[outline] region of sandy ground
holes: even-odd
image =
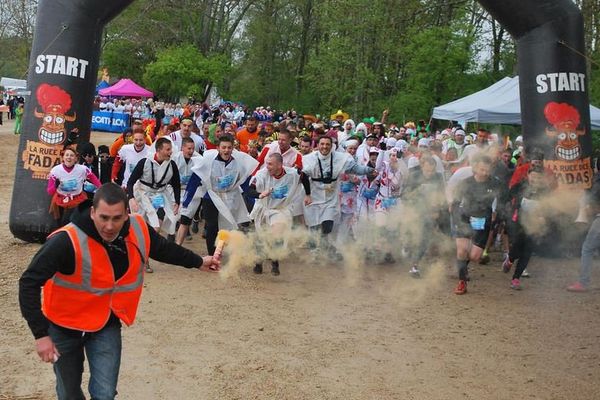
[[[534,259],[529,267],[533,277],[524,281],[525,290],[516,293],[509,288],[509,277],[501,272],[497,253],[491,266],[476,266],[472,272],[473,280],[465,297],[451,293],[456,283],[452,270],[443,266],[452,263],[451,255],[433,259],[422,280],[410,279],[406,265],[366,266],[351,270],[343,264],[315,265],[300,254],[282,262],[282,276],[256,275],[244,268],[236,279],[222,280],[219,276],[155,263],[155,274],[148,275],[136,324],[123,330],[124,348],[119,385],[120,399],[551,399],[600,399],[600,290],[576,296],[563,289],[576,275],[577,261]],[[0,156],[6,173],[0,175],[0,350],[0,399],[54,399],[54,378],[51,366],[38,361],[32,336],[18,310],[17,280],[39,246],[14,239],[8,229],[8,213],[13,185],[15,157],[18,142],[9,123],[0,128]],[[95,144],[111,142],[113,134],[95,134]],[[199,237],[185,244],[201,252],[204,246]]]

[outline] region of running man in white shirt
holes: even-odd
[[[310,184],[308,178],[297,169],[284,166],[282,154],[272,153],[265,159],[265,168],[260,170],[251,180],[248,193],[251,197],[259,199],[252,210],[251,217],[254,221],[257,233],[264,243],[274,242],[272,251],[286,248],[284,241],[285,233],[291,227],[293,217],[292,208],[297,191],[310,195]],[[279,262],[277,255],[265,254],[263,256],[272,260],[272,275],[279,275]],[[262,263],[257,263],[253,271],[258,274],[262,273]],[[303,191],[300,185],[302,181]]]

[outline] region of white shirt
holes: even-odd
[[[199,153],[203,152],[205,148],[205,143],[202,137],[192,132],[190,138],[194,141],[195,147],[195,151]],[[181,130],[171,133],[170,137],[175,146],[179,149],[183,148],[182,147],[182,142],[183,136],[182,138]]]
[[[194,152],[191,158],[187,162],[182,152],[180,151],[171,156],[171,158],[175,163],[178,167],[182,191],[184,191],[192,175],[192,167],[196,164],[194,164],[197,159],[202,157],[198,152]]]
[[[82,164],[74,164],[72,171],[67,171],[61,163],[50,170],[50,175],[56,178],[60,183],[57,189],[58,193],[64,196],[72,196],[77,195],[82,192],[84,183],[90,170]]]
[[[139,152],[135,150],[134,144],[129,144],[122,146],[118,153],[120,160],[124,163],[125,167],[124,175],[123,179],[122,186],[126,187],[130,176],[139,161],[147,156],[149,152],[150,146],[144,144],[144,148]]]

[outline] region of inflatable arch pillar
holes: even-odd
[[[57,227],[56,222],[49,213],[50,196],[46,193],[47,177],[52,167],[61,162],[60,154],[73,129],[77,128],[79,132],[78,141],[89,141],[92,111],[92,100],[94,95],[101,47],[103,30],[106,24],[132,2],[132,0],[39,0],[37,18],[27,80],[29,95],[26,102],[17,161],[10,213],[9,227],[15,237],[29,242],[44,241],[47,235]]]
[[[592,140],[590,128],[588,85],[586,68],[583,15],[572,0],[550,0],[540,1],[506,0],[501,2],[492,0],[479,0],[480,4],[494,16],[516,40],[517,48],[522,128],[526,151],[537,147],[545,153],[545,165],[555,171],[560,188],[577,189],[590,188],[593,180],[592,156]]]

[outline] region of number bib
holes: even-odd
[[[65,181],[61,181],[60,185],[60,189],[65,192],[71,192],[75,191],[78,185],[77,180],[75,179],[70,179]]]
[[[355,186],[352,182],[348,181],[342,181],[340,187],[341,192],[344,193],[348,193],[354,191]]]
[[[396,205],[397,203],[397,198],[391,197],[387,197],[389,198],[382,198],[382,206],[384,209],[388,209]]]
[[[271,197],[274,199],[283,199],[287,197],[289,192],[289,189],[287,185],[282,185],[284,186],[279,186],[274,188],[272,194],[271,192]]]
[[[91,182],[85,181],[83,187],[84,191],[88,192],[89,193],[93,193],[95,192],[97,188]]]
[[[152,206],[156,209],[164,208],[165,204],[165,202],[164,198],[162,194],[158,194],[154,196],[151,199]]]
[[[220,177],[217,178],[217,189],[221,190],[225,190],[229,188],[232,185],[234,181],[234,176],[230,174],[231,175],[227,175]]]
[[[181,175],[180,178],[180,182],[182,185],[186,185],[188,184],[191,177],[191,175]]]
[[[362,194],[363,197],[369,200],[375,200],[376,196],[377,196],[378,190],[374,188],[367,188],[369,189],[365,189]]]
[[[481,231],[485,229],[486,218],[484,217],[470,217],[469,221],[472,229],[477,231]]]

